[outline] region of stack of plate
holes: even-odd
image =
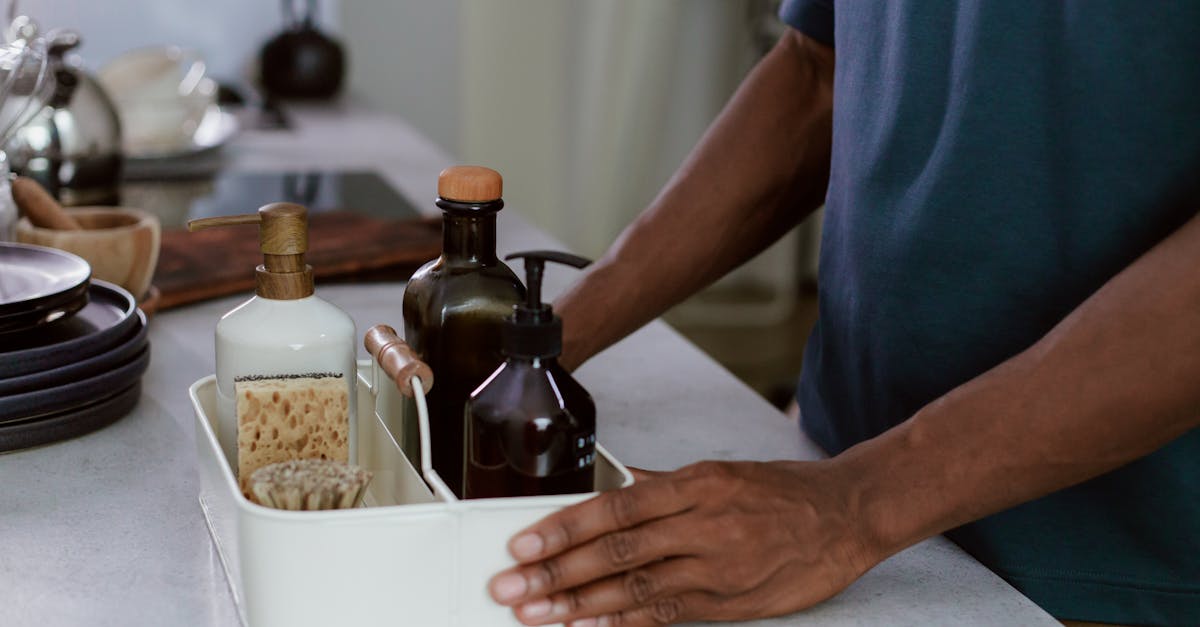
[[[0,451],[31,447],[87,433],[116,421],[133,409],[140,397],[140,380],[149,363],[146,320],[131,294],[118,286],[90,278],[90,266],[81,258],[55,249],[0,242]]]

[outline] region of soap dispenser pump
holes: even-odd
[[[589,393],[557,362],[562,348],[562,322],[549,305],[540,301],[545,262],[555,262],[583,269],[590,262],[584,258],[555,251],[532,251],[509,255],[506,259],[524,258],[526,277],[526,301],[514,306],[512,315],[506,318],[502,333],[502,351],[507,360],[471,394],[464,411],[467,425],[464,498],[508,497],[581,493],[593,491],[595,451],[595,405]]]
[[[350,315],[314,294],[313,271],[304,259],[308,248],[307,208],[293,203],[274,203],[262,207],[254,214],[190,220],[188,230],[243,224],[258,224],[263,263],[256,268],[256,295],[222,316],[216,327],[216,367],[218,399],[217,436],[245,494],[250,476],[258,467],[292,459],[321,458],[354,463],[356,456],[355,412],[356,408],[356,331]]]

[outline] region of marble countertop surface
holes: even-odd
[[[151,321],[152,362],[138,408],[114,425],[78,439],[0,456],[0,622],[7,626],[97,626],[238,625],[238,614],[199,507],[192,414],[187,386],[214,371],[213,330],[218,317],[246,297],[238,296],[165,312]],[[669,469],[702,459],[817,459],[823,453],[785,417],[662,322],[654,322],[585,365],[577,376],[596,398],[600,439],[621,461],[644,468]],[[751,625],[1057,625],[1051,617],[944,538],[937,536],[886,560],[839,596],[803,613]],[[397,118],[346,107],[295,110],[296,131],[245,133],[223,151],[227,167],[266,172],[302,168],[375,169],[430,215],[438,171],[452,162],[444,152]],[[320,295],[349,311],[361,332],[380,321],[400,327],[402,283],[318,287]],[[500,252],[557,245],[510,209],[500,215]],[[548,294],[561,290],[571,278],[565,272],[549,274]]]

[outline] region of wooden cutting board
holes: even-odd
[[[338,210],[309,215],[309,250],[306,257],[318,284],[333,282],[406,280],[416,268],[441,254],[441,217],[400,220],[378,218],[351,211]],[[189,232],[184,229],[165,230],[162,234],[160,254],[153,282],[161,294],[157,307],[161,310],[216,297],[253,291],[255,287],[255,269],[262,261],[256,225],[246,225]]]

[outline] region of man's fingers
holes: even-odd
[[[717,608],[720,599],[708,593],[693,592],[674,596],[667,596],[637,608],[606,616],[600,617],[596,622],[596,626],[617,627],[655,627],[674,624],[708,616]]]
[[[612,616],[651,604],[661,599],[676,596],[699,589],[703,583],[698,579],[697,558],[684,557],[665,560],[607,578],[579,588],[553,594],[549,599],[539,599],[516,607],[514,611],[519,620],[528,624],[560,623],[588,617]]]
[[[646,470],[630,466],[626,467],[637,482],[646,481],[657,478],[661,478],[670,473],[661,471],[654,471]]]
[[[513,537],[508,546],[510,554],[520,563],[527,563],[554,555],[574,546],[578,546],[602,535],[686,510],[691,504],[678,488],[677,482],[668,480],[650,480],[621,489],[609,491],[582,503],[566,508],[547,517]]]
[[[640,526],[603,535],[583,545],[538,562],[510,569],[492,579],[489,589],[495,601],[509,605],[550,596],[554,593],[573,589],[660,560],[684,556],[703,549],[704,545],[693,528],[674,517],[650,522]],[[655,582],[645,580],[643,587]]]

